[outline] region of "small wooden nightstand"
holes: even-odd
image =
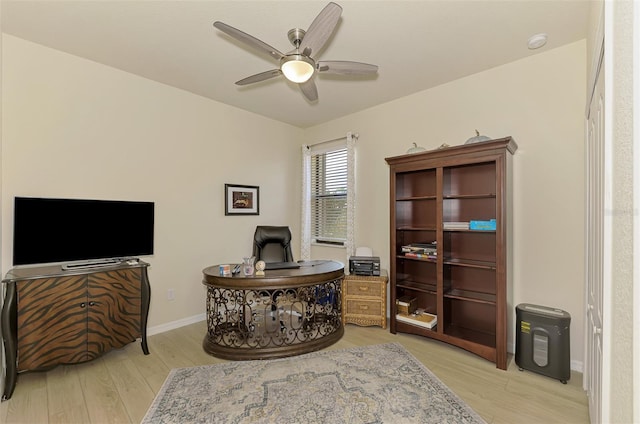
[[[386,306],[387,300],[386,298],[388,277],[386,271],[382,270],[380,276],[345,275],[342,290],[342,317],[343,325],[347,323],[351,323],[362,326],[368,326],[377,325],[386,330],[387,322]]]

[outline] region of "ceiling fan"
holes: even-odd
[[[342,12],[342,7],[331,1],[317,16],[313,21],[307,31],[298,28],[292,29],[288,32],[288,38],[295,48],[287,53],[282,53],[273,47],[250,35],[219,21],[214,22],[214,27],[254,49],[267,54],[279,63],[279,68],[266,71],[247,77],[236,82],[237,85],[247,85],[283,75],[289,80],[298,84],[305,97],[310,101],[316,101],[318,97],[317,88],[313,78],[316,73],[321,73],[347,75],[368,75],[377,73],[378,65],[349,61],[318,61],[316,56],[333,32]]]

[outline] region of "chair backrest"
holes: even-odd
[[[258,260],[262,260],[267,263],[276,262],[294,262],[291,246],[291,233],[289,227],[285,226],[257,226],[254,236],[253,256]]]

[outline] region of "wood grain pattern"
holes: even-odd
[[[94,423],[121,422],[140,423],[142,414],[151,404],[151,397],[144,385],[156,394],[172,368],[220,363],[226,361],[203,353],[202,340],[207,330],[206,322],[200,322],[149,337],[151,355],[144,355],[137,344],[130,344],[85,364],[72,366],[63,366],[47,372],[25,374],[12,398],[0,404],[0,422],[8,424],[17,423]],[[517,423],[522,424],[553,423],[589,423],[587,397],[582,388],[582,374],[574,371],[566,386],[556,380],[526,371],[520,373],[511,356],[506,371],[496,369],[494,364],[468,352],[443,343],[406,334],[393,334],[378,327],[362,327],[347,324],[343,338],[326,350],[393,342],[400,343],[489,423]],[[133,396],[129,384],[141,391],[141,396]],[[62,387],[69,388],[61,393]]]
[[[68,277],[50,278],[18,281],[17,288],[18,308],[20,312],[18,316],[18,371],[41,369],[53,366],[60,363],[75,363],[87,360],[86,341],[87,328],[86,321],[86,275],[77,275]]]
[[[121,347],[141,337],[141,268],[135,268],[87,274],[17,281],[18,315],[17,326],[18,352],[18,372],[30,370],[44,369],[60,364],[70,364],[83,362],[93,359],[112,349]]]
[[[111,349],[119,348],[141,337],[140,313],[141,307],[141,282],[140,268],[90,274],[88,281],[88,303],[89,307],[88,320],[88,357],[92,359]]]

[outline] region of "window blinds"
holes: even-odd
[[[311,158],[311,225],[312,239],[317,243],[344,245],[347,233],[347,148],[340,148],[321,153],[313,154]]]

